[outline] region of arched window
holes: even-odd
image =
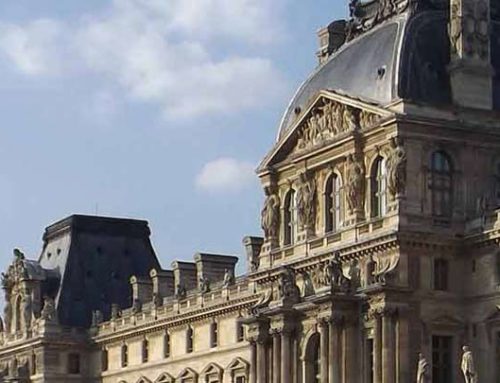
[[[321,364],[320,341],[320,333],[316,333],[311,336],[308,342],[306,347],[304,360],[306,369],[306,383],[321,383]]]
[[[147,363],[149,360],[149,343],[147,339],[144,339],[142,342],[142,363]]]
[[[432,215],[440,217],[451,217],[452,212],[453,201],[452,203],[453,191],[452,179],[453,171],[451,161],[449,157],[445,152],[437,151],[432,154],[431,159],[431,177],[429,186],[431,191],[432,205]]]
[[[341,227],[342,223],[342,197],[341,199],[342,182],[340,176],[334,173],[328,178],[325,189],[325,232],[328,233],[333,232],[337,230]]]
[[[121,348],[121,366],[123,367],[127,367],[128,365],[128,347],[125,343]]]
[[[386,213],[387,195],[387,177],[386,162],[384,158],[380,156],[378,156],[372,166],[371,173],[371,217],[382,217]]]
[[[192,353],[193,351],[194,337],[194,333],[193,328],[189,326],[186,332],[186,352],[188,353]]]
[[[288,191],[288,192],[285,198],[284,211],[284,221],[283,219],[284,227],[284,244],[285,246],[293,244],[295,239],[296,216],[295,195],[295,191],[292,189]]]

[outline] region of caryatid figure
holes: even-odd
[[[464,376],[465,383],[477,383],[477,374],[475,369],[473,356],[472,352],[468,346],[462,346],[463,353],[461,365],[462,372]]]

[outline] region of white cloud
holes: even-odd
[[[242,161],[232,158],[219,158],[204,165],[201,171],[196,178],[196,183],[197,187],[203,190],[211,192],[234,192],[239,191],[255,181],[254,165],[248,162]]]
[[[281,24],[276,21],[284,0],[269,1],[265,0],[114,0],[107,11],[87,16],[73,26],[53,20],[41,20],[22,25],[4,25],[0,30],[0,49],[21,72],[30,75],[44,75],[57,72],[86,71],[103,76],[112,87],[118,84],[129,98],[159,104],[167,118],[190,118],[212,113],[232,113],[265,105],[283,94],[285,81],[270,59],[241,53],[254,45],[269,43],[281,34]],[[228,47],[220,48],[221,41],[226,41],[236,48],[229,54],[222,54]]]
[[[4,23],[0,24],[0,48],[18,70],[27,75],[42,75],[59,72],[62,59],[60,49],[65,47],[61,44],[62,32],[60,24],[55,21],[47,19],[41,19],[22,26],[21,25],[9,24]]]

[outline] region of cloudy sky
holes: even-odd
[[[241,238],[245,235],[260,235],[259,214],[263,194],[253,170],[274,142],[280,117],[295,89],[316,65],[316,30],[334,19],[344,17],[347,0],[97,0],[75,1],[45,0],[2,0],[0,6],[0,263],[2,270],[10,260],[13,246],[22,248],[29,257],[37,258],[42,245],[41,236],[47,225],[74,213],[141,218],[149,221],[153,231],[153,243],[164,268],[174,259],[189,259],[197,250],[242,254]]]

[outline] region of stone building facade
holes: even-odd
[[[28,260],[20,250],[14,250],[14,260],[2,278],[6,301],[0,335],[0,375],[5,382],[202,383],[407,383],[500,382],[500,9],[495,0],[376,0],[350,2],[350,20],[338,21],[319,31],[319,66],[294,95],[281,121],[277,140],[257,170],[266,197],[260,218],[264,237],[246,237],[243,241],[249,270],[243,276],[235,277],[236,256],[196,253],[193,262],[177,261],[167,271],[160,266],[150,242],[148,223],[140,221],[74,215],[47,228],[39,261]]]

